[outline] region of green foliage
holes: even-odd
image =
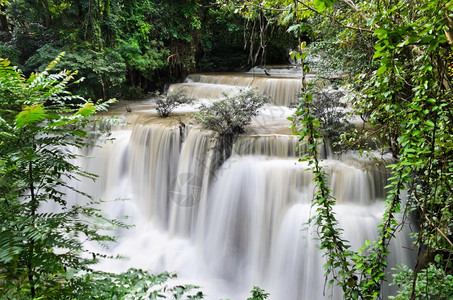
[[[251,122],[251,118],[257,115],[260,108],[266,103],[270,101],[269,97],[264,95],[260,95],[257,91],[249,89],[235,95],[226,96],[225,98],[215,102],[210,106],[202,105],[199,110],[200,111],[192,116],[197,120],[206,128],[218,132],[221,136],[230,135],[237,135],[245,132],[245,126]]]
[[[69,285],[72,288],[71,299],[92,299],[94,294],[97,299],[144,299],[156,299],[160,298],[181,299],[203,299],[203,292],[197,291],[198,287],[192,285],[169,287],[166,281],[177,276],[166,272],[156,275],[152,275],[145,271],[138,269],[129,269],[128,271],[118,274],[100,272],[71,276]]]
[[[420,249],[426,245],[432,252],[446,259],[453,253],[453,244],[451,236],[451,226],[453,201],[451,187],[453,183],[452,178],[452,123],[453,109],[451,104],[453,75],[447,71],[451,63],[451,47],[448,43],[448,35],[444,29],[451,31],[453,27],[446,15],[452,9],[451,2],[440,2],[419,2],[415,7],[402,2],[392,8],[392,12],[379,13],[376,20],[380,27],[373,31],[378,40],[375,46],[376,51],[373,57],[381,64],[365,86],[367,97],[360,102],[361,107],[370,117],[369,123],[375,126],[380,126],[380,135],[394,155],[398,157],[398,162],[391,166],[395,175],[392,179],[392,193],[396,184],[407,185],[409,192],[407,211],[418,213],[419,232],[413,235],[416,239],[415,245]],[[448,267],[445,274],[453,274],[452,268]],[[414,272],[412,280],[416,283],[418,274]],[[426,260],[433,263],[434,254]],[[399,203],[395,203],[395,210],[399,210]],[[397,223],[390,226],[396,229]],[[419,268],[426,267],[423,262]]]
[[[62,52],[59,50],[63,48],[59,44],[55,44],[49,43],[37,49],[35,53],[25,61],[24,66],[25,70],[30,71],[35,71],[39,72],[44,71],[49,64],[56,57]]]
[[[85,172],[71,162],[77,156],[71,149],[84,146],[88,144],[86,126],[92,122],[92,117],[95,112],[106,108],[106,103],[96,105],[66,91],[67,86],[73,81],[75,73],[68,71],[52,74],[50,72],[60,58],[54,61],[41,73],[32,74],[29,78],[25,78],[20,72],[9,65],[9,61],[0,58],[0,90],[2,95],[0,105],[1,116],[0,153],[0,201],[1,205],[0,258],[0,293],[2,297],[37,298],[58,298],[60,293],[68,293],[68,288],[65,283],[66,270],[72,268],[88,271],[91,265],[97,262],[96,256],[100,258],[106,256],[99,253],[89,253],[82,255],[85,251],[80,237],[104,244],[114,241],[113,237],[99,233],[104,228],[126,227],[122,222],[105,218],[96,207],[97,202],[82,192],[74,191],[87,198],[87,203],[68,205],[65,191],[73,188],[67,184],[68,179],[83,177],[95,178],[95,175]],[[45,203],[56,207],[51,211],[42,207]],[[91,224],[92,220],[97,220],[97,225]]]
[[[73,1],[15,0],[6,4],[2,9],[6,14],[2,19],[0,35],[0,55],[6,57],[27,74],[36,71],[42,71],[55,55],[61,52],[67,52],[67,68],[79,70],[81,76],[87,78],[86,85],[81,85],[76,88],[78,93],[88,98],[106,98],[119,95],[128,98],[144,95],[151,91],[162,90],[165,84],[181,80],[196,68],[209,71],[234,70],[246,66],[247,54],[258,49],[264,58],[258,39],[260,28],[249,23],[245,25],[241,16],[234,14],[223,6],[208,0],[185,1],[181,0],[170,1],[158,0],[136,1],[114,0],[85,0]],[[269,23],[266,30],[273,35],[267,41],[269,51],[268,60],[276,59],[284,63],[286,54],[278,50],[287,48],[289,34],[279,27]],[[244,49],[243,30],[255,36],[254,49]]]
[[[112,97],[120,91],[122,85],[125,81],[126,64],[121,55],[117,52],[111,49],[106,49],[99,52],[86,49],[80,49],[76,52],[69,52],[61,63],[56,67],[60,70],[68,69],[73,70],[78,70],[78,78],[86,78],[84,84],[77,87],[77,93],[82,96],[88,98],[93,97],[105,99]],[[63,48],[56,44],[47,44],[37,50],[35,54],[28,59],[25,64],[28,70],[35,70],[42,71]]]
[[[19,62],[20,51],[16,48],[9,44],[0,42],[0,57],[7,58],[11,61],[15,62],[17,65]]]
[[[289,7],[290,12],[284,17],[279,16],[281,9],[274,9],[273,6],[279,1],[260,1],[256,0],[248,1],[241,1],[234,0],[230,1],[223,1],[229,3],[233,6],[233,10],[245,17],[246,21],[244,33],[245,43],[244,47],[248,53],[248,57],[247,62],[249,66],[272,64],[283,64],[288,62],[288,50],[297,47],[297,40],[294,39],[293,32],[288,32],[288,20],[293,18],[294,12],[292,8],[295,2],[291,1],[282,1],[286,7]],[[303,34],[298,31],[298,36]]]
[[[195,67],[195,57],[200,35],[202,10],[196,1],[175,1],[171,2],[159,0],[141,1],[106,0],[54,1],[15,0],[6,5],[6,20],[9,25],[7,31],[2,33],[0,50],[18,66],[25,66],[24,72],[28,73],[43,69],[57,53],[64,51],[68,53],[64,67],[79,70],[81,76],[87,78],[87,85],[77,87],[77,93],[90,98],[107,98],[122,92],[129,98],[134,95],[127,95],[127,90],[147,92],[156,88],[161,88],[170,80],[181,79]]]
[[[173,110],[177,107],[181,105],[187,104],[191,104],[195,99],[187,97],[186,93],[183,89],[179,89],[174,91],[170,92],[166,95],[156,95],[157,97],[156,101],[157,107],[156,109],[160,117],[164,117],[164,118],[168,117]]]
[[[323,136],[332,142],[338,142],[338,137],[348,129],[347,113],[345,110],[347,104],[341,101],[341,97],[345,94],[343,92],[336,90],[328,90],[324,89],[314,94],[314,100],[312,103],[312,113],[321,123],[321,128],[320,130]]]
[[[94,96],[97,98],[107,99],[118,94],[122,85],[125,81],[126,66],[125,62],[119,53],[111,49],[105,49],[105,50],[98,52],[91,50],[80,50],[76,52],[68,53],[67,58],[61,65],[61,68],[74,69],[79,70],[79,75],[87,79],[80,89],[78,89],[78,93],[85,97],[90,97]]]
[[[453,299],[453,275],[447,274],[442,267],[438,267],[434,264],[429,264],[424,270],[420,270],[415,283],[415,295],[423,295],[423,298],[432,299],[436,298],[439,299]],[[397,285],[400,289],[397,293],[397,296],[390,296],[389,299],[402,300],[411,298],[413,286],[414,271],[405,265],[401,265],[394,269],[392,269],[398,273],[393,274],[393,285]]]
[[[344,96],[344,92],[340,90],[330,89],[324,89],[317,84],[308,84],[308,88],[310,89],[313,99],[310,105],[310,112],[316,119],[320,121],[318,130],[327,141],[337,150],[337,144],[340,140],[340,136],[350,131],[352,127],[347,120],[348,112],[344,109],[348,106],[342,98]],[[301,115],[294,117],[294,122],[299,122]]]
[[[311,42],[308,49],[309,55],[306,62],[321,76],[329,78],[335,78],[339,81],[349,80],[353,79],[356,74],[372,72],[375,67],[376,63],[372,58],[374,50],[375,37],[365,30],[352,30],[341,25],[341,21],[331,21],[334,20],[342,20],[345,24],[349,22],[348,18],[350,15],[348,11],[348,7],[341,1],[335,1],[334,6],[329,11],[329,17],[321,15],[315,15],[307,20],[310,31]]]
[[[31,23],[26,27],[16,25],[12,31],[3,33],[3,43],[8,49],[7,55],[2,57],[8,58],[17,66],[23,67],[28,58],[34,54],[36,50],[48,43],[52,43],[52,34],[43,26],[38,23]]]
[[[304,81],[300,103],[297,108],[294,118],[288,118],[293,122],[292,129],[295,134],[299,135],[300,146],[306,145],[307,152],[299,159],[302,161],[307,161],[314,176],[314,180],[316,184],[312,205],[316,208],[316,213],[309,222],[316,226],[319,237],[319,248],[324,251],[324,255],[327,261],[324,266],[326,277],[330,276],[334,278],[329,281],[329,286],[333,285],[335,281],[341,286],[347,299],[358,299],[360,295],[360,291],[357,286],[357,269],[351,262],[351,258],[354,253],[348,250],[350,246],[348,241],[344,240],[341,236],[343,230],[339,227],[333,208],[336,202],[328,185],[327,176],[318,158],[319,146],[323,145],[322,141],[323,137],[321,130],[321,123],[312,112],[313,94],[308,91],[306,83]],[[356,254],[357,263],[360,264],[361,257]],[[308,71],[308,69],[305,65],[303,70]],[[367,273],[363,274],[367,279]]]
[[[231,71],[237,69],[242,66],[246,65],[247,59],[247,54],[244,50],[244,41],[243,34],[245,29],[242,17],[235,14],[222,5],[219,9],[212,7],[206,10],[206,16],[203,20],[203,25],[201,29],[202,33],[200,40],[200,46],[197,55],[197,70],[215,72],[224,71]]]
[[[141,47],[139,43],[134,39],[132,38],[126,41],[122,41],[119,49],[118,50],[121,55],[124,59],[129,69],[133,69],[138,71],[147,79],[152,80],[155,71],[163,68],[168,65],[166,59],[169,53],[168,50],[159,50],[159,48],[163,48],[162,44],[155,41],[150,41],[145,45]]]
[[[265,292],[266,291],[260,288],[261,287],[254,286],[252,290],[251,291],[252,297],[247,298],[247,300],[263,300],[268,298],[270,294]]]

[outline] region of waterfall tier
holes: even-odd
[[[225,93],[229,93],[246,88],[255,88],[262,93],[270,96],[274,105],[283,106],[288,106],[297,102],[299,92],[301,85],[301,78],[290,74],[293,77],[277,76],[269,76],[258,74],[246,73],[240,74],[195,74],[189,75],[184,83],[180,84],[174,84],[170,87],[170,91],[181,88],[185,90],[189,96],[199,99],[209,99],[222,97]]]
[[[100,267],[109,271],[120,271],[132,266],[147,269],[153,272],[174,271],[178,273],[181,282],[201,285],[208,299],[246,299],[252,286],[257,285],[271,293],[271,299],[323,299],[324,280],[322,267],[324,260],[317,247],[316,228],[305,225],[314,212],[310,205],[315,187],[306,163],[298,162],[296,150],[297,137],[279,134],[258,134],[241,136],[233,144],[232,156],[216,169],[216,139],[212,132],[200,130],[189,126],[183,131],[176,123],[164,124],[160,123],[142,124],[138,122],[131,130],[113,131],[114,142],[105,144],[103,148],[94,148],[92,155],[97,158],[81,161],[90,171],[101,175],[97,184],[82,182],[79,188],[106,201],[125,196],[131,200],[120,202],[106,202],[104,210],[114,216],[127,214],[137,227],[125,232],[114,252],[128,256],[130,260],[109,262]],[[376,182],[385,182],[387,175],[380,169],[371,173],[369,162],[351,158],[344,161],[328,160],[324,163],[334,195],[338,202],[336,210],[340,224],[345,230],[345,236],[356,249],[367,239],[373,239],[383,210],[383,190]],[[403,233],[398,233],[395,261],[408,264],[409,254],[401,246],[409,247],[410,242]],[[331,299],[342,299],[341,290],[333,289]]]

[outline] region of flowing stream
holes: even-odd
[[[201,285],[207,299],[246,299],[253,286],[259,286],[271,294],[270,299],[330,299],[342,299],[341,291],[325,287],[322,253],[317,249],[316,228],[305,223],[315,213],[310,204],[314,189],[311,172],[306,170],[308,164],[298,161],[298,138],[291,135],[286,118],[294,112],[286,106],[296,98],[300,83],[292,68],[268,70],[272,76],[261,74],[261,70],[241,74],[191,75],[186,82],[169,88],[185,87],[192,96],[205,101],[239,88],[256,87],[261,91],[272,95],[273,104],[262,109],[261,113],[248,128],[248,134],[242,135],[234,142],[232,156],[219,166],[216,151],[216,140],[213,133],[199,128],[186,116],[195,110],[191,107],[183,107],[174,114],[174,118],[163,119],[157,117],[153,102],[147,101],[127,104],[132,112],[126,113],[125,102],[112,107],[111,113],[121,116],[130,125],[113,127],[111,135],[114,139],[87,151],[93,158],[80,161],[83,166],[100,176],[97,182],[81,181],[78,188],[106,201],[103,210],[111,216],[128,215],[135,227],[126,231],[119,231],[120,241],[111,251],[129,257],[123,260],[105,262],[100,267],[108,271],[121,271],[133,266],[155,272],[178,272],[179,282]],[[373,240],[383,211],[384,189],[388,175],[382,165],[376,165],[351,153],[340,160],[331,158],[324,160],[333,192],[338,202],[336,212],[345,236],[357,250],[366,239]],[[406,234],[399,232],[388,264],[410,263],[410,243]],[[127,201],[112,201],[118,198],[127,198]]]

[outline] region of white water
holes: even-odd
[[[169,271],[178,273],[181,282],[201,285],[207,299],[246,299],[255,284],[271,294],[271,299],[327,299],[331,293],[333,299],[343,299],[339,290],[327,290],[324,297],[324,260],[316,245],[316,228],[303,228],[313,212],[310,203],[315,188],[306,163],[297,162],[297,138],[288,134],[288,123],[283,116],[291,112],[285,108],[269,107],[255,119],[249,130],[252,134],[242,136],[234,142],[232,156],[218,169],[214,168],[216,158],[214,154],[215,140],[213,133],[188,126],[182,132],[175,121],[157,119],[153,110],[142,103],[147,109],[132,108],[136,115],[130,115],[131,126],[111,132],[116,141],[107,143],[101,148],[93,148],[91,154],[96,157],[81,162],[89,171],[99,174],[100,178],[96,183],[82,182],[80,188],[98,198],[108,201],[121,197],[131,199],[123,202],[114,201],[106,203],[103,209],[112,216],[128,215],[135,228],[118,233],[123,235],[113,252],[129,256],[128,260],[106,262],[99,267],[109,271],[121,271],[133,266],[156,272]],[[385,173],[382,168],[375,168],[351,155],[343,161],[327,160],[323,163],[328,171],[332,189],[338,202],[336,210],[340,224],[345,230],[345,237],[356,249],[367,239],[373,240],[383,208]],[[391,263],[409,263],[409,251],[402,248],[411,246],[405,234],[398,233],[397,242],[392,253]]]
[[[198,99],[213,98],[220,98],[226,93],[231,93],[246,88],[252,88],[256,89],[261,93],[269,95],[273,104],[283,106],[288,106],[296,102],[301,85],[301,80],[300,69],[295,71],[291,68],[287,69],[275,69],[269,70],[268,75],[265,75],[262,69],[255,69],[247,73],[219,74],[195,74],[189,75],[184,83],[172,85],[169,90],[184,89],[190,97],[194,97]]]

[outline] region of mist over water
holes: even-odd
[[[214,133],[189,124],[182,129],[173,119],[163,120],[156,117],[152,106],[142,103],[135,108],[131,103],[132,113],[126,117],[132,124],[112,131],[111,137],[115,140],[89,150],[94,158],[81,160],[80,164],[101,177],[97,182],[84,181],[77,183],[79,189],[106,201],[102,209],[112,217],[128,215],[130,223],[135,225],[133,229],[118,232],[121,241],[109,251],[125,255],[129,259],[104,262],[99,267],[107,271],[122,271],[134,266],[156,272],[169,271],[178,273],[179,282],[199,284],[208,299],[246,299],[253,286],[259,286],[271,294],[270,299],[330,299],[343,299],[339,289],[325,289],[324,258],[317,248],[316,229],[306,224],[315,211],[310,205],[315,187],[306,163],[298,161],[297,145],[299,139],[291,135],[286,118],[293,110],[280,106],[268,106],[254,121],[246,134],[235,140],[231,156],[217,168],[216,138]],[[385,170],[351,154],[341,161],[331,158],[322,162],[329,175],[330,186],[337,200],[336,213],[345,236],[356,250],[367,239],[373,240],[384,208],[384,188],[387,175]],[[409,263],[410,253],[402,247],[411,246],[406,234],[399,232],[390,263]],[[239,74],[225,83],[223,78],[217,78],[221,90],[227,85],[252,85],[241,81],[249,75]],[[263,77],[263,81],[272,79],[285,85],[287,78],[269,78]],[[287,103],[285,91],[282,99],[273,100],[275,104]],[[200,79],[196,85],[203,90],[206,83]],[[128,198],[128,201],[111,201],[117,198]],[[195,75],[189,78],[195,82]]]

